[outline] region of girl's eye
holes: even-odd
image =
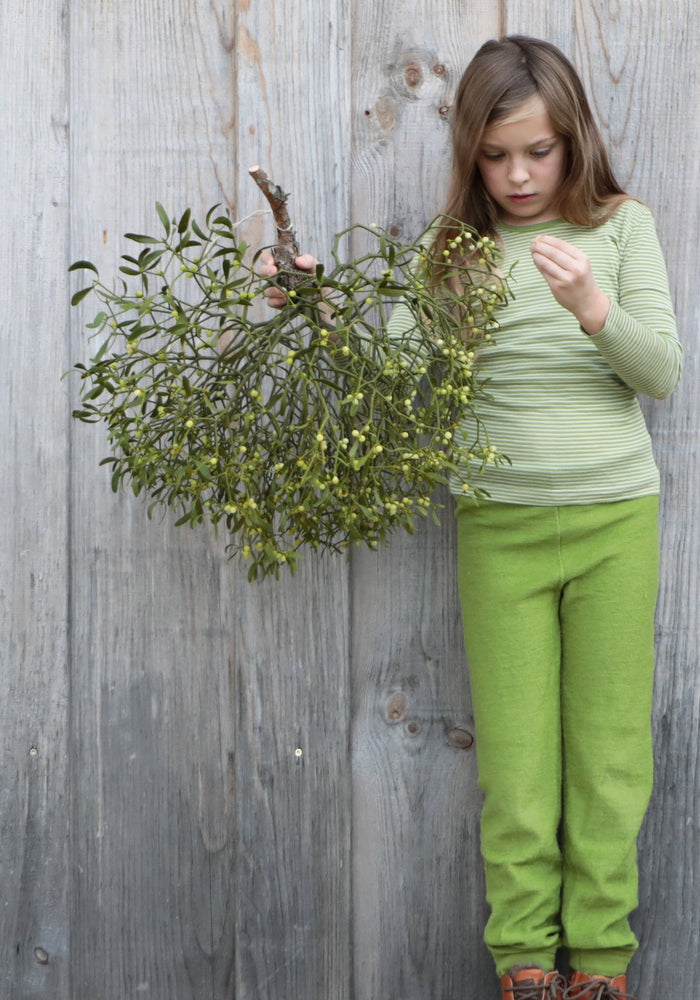
[[[498,160],[502,158],[504,154],[499,152],[500,153],[484,153],[482,154],[485,159],[493,161]]]
[[[551,151],[552,147],[547,147],[549,148],[538,150],[534,150],[532,153],[533,156],[537,158],[542,158],[547,156]]]

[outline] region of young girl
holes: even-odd
[[[491,438],[513,465],[488,465],[468,481],[489,493],[477,506],[463,493],[464,482],[456,480],[460,592],[474,706],[480,786],[483,790],[482,845],[491,915],[484,935],[501,977],[502,1000],[617,1000],[626,993],[626,968],[638,945],[627,920],[637,901],[636,841],[652,786],[651,709],[655,604],[658,572],[657,525],[659,477],[636,393],[665,398],[678,383],[681,356],[665,268],[649,210],[623,192],[615,179],[579,79],[565,55],[547,42],[515,36],[484,44],[461,78],[452,114],[454,152],[450,193],[436,242],[442,250],[454,234],[450,219],[459,219],[499,242],[513,298],[500,313],[496,342],[480,349],[478,367],[491,382],[480,412]],[[388,333],[398,337],[413,324],[407,307],[397,306]],[[555,969],[555,954],[568,947],[571,972],[568,984]],[[477,428],[465,417],[461,437],[472,442]],[[269,290],[271,304],[281,305],[283,292]]]

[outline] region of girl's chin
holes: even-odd
[[[537,195],[532,195],[525,199],[516,199],[508,198],[501,203],[501,220],[509,224],[516,225],[534,224],[558,219],[559,215],[556,206],[544,205],[540,202]]]

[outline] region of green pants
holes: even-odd
[[[536,963],[551,970],[558,947],[568,947],[572,969],[610,977],[623,972],[638,945],[627,920],[637,903],[636,840],[651,792],[653,764],[650,721],[653,678],[654,614],[658,582],[657,496],[580,506],[538,507],[458,500],[459,582],[476,726],[479,785],[485,794],[481,830],[490,915],[485,936],[500,975],[517,962]]]

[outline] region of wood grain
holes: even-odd
[[[424,524],[414,538],[396,536],[388,549],[375,555],[358,550],[353,553],[351,645],[353,724],[353,861],[356,997],[446,998],[471,994],[476,983],[495,985],[492,963],[481,940],[486,916],[478,842],[479,796],[476,790],[474,748],[458,749],[447,743],[451,731],[473,734],[457,592],[452,502],[447,496],[442,528]],[[447,113],[461,71],[480,44],[499,30],[494,5],[475,6],[449,20],[435,19],[432,4],[414,4],[409,20],[402,5],[385,1],[367,9],[354,25],[353,212],[363,222],[375,221],[406,239],[415,239],[441,207],[450,155]]]
[[[66,390],[58,378],[66,366],[66,347],[62,335],[68,312],[65,290],[68,209],[66,60],[67,36],[63,5],[50,0],[30,10],[4,7],[0,15],[0,58],[3,69],[3,98],[0,104],[3,182],[0,197],[3,236],[0,247],[0,331],[4,432],[0,437],[2,472],[0,479],[0,655],[3,694],[0,705],[0,995],[8,997],[65,999],[69,998],[68,839],[67,709],[68,695],[68,525],[67,518],[68,458]]]
[[[689,902],[688,887],[696,883],[700,846],[697,799],[688,787],[697,788],[700,733],[697,711],[698,677],[688,666],[693,657],[687,645],[697,641],[699,538],[697,530],[698,467],[697,388],[692,345],[698,336],[694,316],[698,288],[688,286],[687,258],[700,222],[696,186],[698,150],[688,137],[697,132],[698,81],[690,39],[700,37],[700,15],[695,4],[683,3],[670,8],[652,1],[637,8],[593,2],[579,5],[577,21],[578,53],[595,108],[623,185],[652,208],[667,259],[681,336],[688,354],[683,382],[671,399],[660,403],[646,399],[643,404],[662,474],[661,539],[661,581],[657,617],[657,667],[654,718],[656,777],[654,794],[640,840],[640,908],[633,923],[643,944],[632,965],[631,976],[639,985],[640,998],[651,997],[666,989],[681,988],[686,976],[698,976],[700,954],[692,942],[699,935],[694,906]],[[655,44],[657,37],[678,39],[673,46]],[[677,967],[680,954],[684,955],[682,973]]]
[[[698,638],[699,502],[696,235],[700,228],[697,200],[700,12],[692,1],[611,4],[596,0],[534,5],[523,0],[442,0],[264,4],[250,0],[48,2],[0,11],[0,53],[5,73],[0,113],[3,159],[0,315],[7,434],[0,436],[5,473],[0,480],[0,659],[5,693],[0,702],[0,993],[12,1000],[258,1000],[417,1000],[496,995],[495,974],[481,937],[486,916],[479,849],[475,749],[456,585],[455,532],[449,495],[440,528],[429,523],[377,553],[355,549],[347,559],[306,558],[297,577],[251,586],[211,532],[148,521],[142,503],[109,490],[104,433],[69,420],[77,386],[59,375],[89,351],[82,325],[90,310],[69,311],[68,263],[79,257],[93,258],[106,275],[116,271],[126,230],[149,231],[159,199],[173,215],[189,204],[200,216],[216,201],[230,206],[240,220],[265,207],[246,170],[257,161],[291,193],[289,207],[303,248],[326,260],[334,234],[351,222],[376,222],[413,239],[440,207],[450,154],[446,115],[461,71],[483,40],[509,31],[546,37],[562,47],[580,68],[620,177],[655,212],[688,359],[683,382],[670,401],[643,403],[662,472],[662,577],[657,617],[658,661],[654,718],[658,779],[640,842],[640,906],[633,923],[643,942],[630,976],[641,1000],[691,993],[700,973],[698,912],[700,797]],[[252,214],[242,231],[254,247],[274,240],[271,216]]]
[[[171,518],[149,522],[143,504],[126,494],[114,497],[98,460],[107,448],[100,430],[77,425],[73,429],[71,609],[72,613],[71,741],[73,794],[71,927],[72,973],[75,995],[120,1000],[128,996],[181,997],[193,1000],[232,996],[236,952],[234,870],[236,817],[233,772],[235,716],[229,666],[230,573],[221,549],[206,530],[196,533],[174,529]],[[210,205],[227,199],[226,175],[231,158],[232,74],[228,4],[182,3],[167,4],[73,4],[71,25],[72,157],[71,256],[93,258],[106,277],[116,272],[125,230],[149,232],[156,223],[156,199],[175,215],[189,204],[200,219]],[[87,343],[75,317],[73,358],[85,358]]]
[[[331,996],[343,1000],[351,998],[351,809],[347,559],[317,559],[307,554],[297,576],[251,588],[241,572],[235,579],[236,624],[232,636],[232,655],[238,691],[238,735],[236,749],[236,779],[239,852],[236,872],[238,944],[236,996],[284,1000],[293,997]],[[266,4],[241,4],[237,25],[236,88],[239,100],[237,144],[240,173],[236,196],[237,216],[243,219],[267,205],[247,174],[248,165],[258,163],[290,195],[288,209],[302,250],[327,261],[333,235],[349,223],[349,168],[345,148],[348,142],[350,81],[348,9],[342,0],[334,0],[322,9],[311,3],[277,4],[272,17]],[[255,216],[242,230],[253,247],[270,243],[276,238],[271,215]]]
[[[575,24],[577,4],[576,0],[565,0],[561,3],[532,3],[527,0],[507,0],[503,5],[503,35],[523,35],[546,40],[557,46],[573,61],[575,56]]]

